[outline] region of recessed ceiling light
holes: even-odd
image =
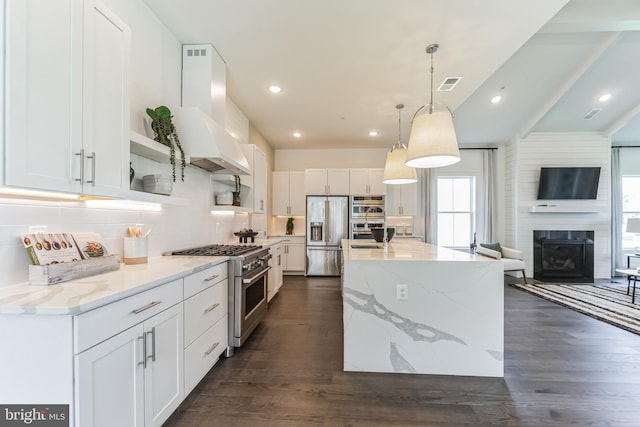
[[[293,132],[293,136],[296,138],[300,138],[301,137],[301,133],[299,132]]]
[[[606,93],[602,95],[598,98],[598,99],[599,102],[603,103],[609,100],[612,96],[612,94],[610,93]]]
[[[500,102],[502,98],[500,95],[496,95],[491,98],[491,103],[496,104]]]
[[[280,86],[275,85],[271,85],[270,87],[269,85],[269,91],[272,93],[277,94],[281,92],[282,90]]]
[[[370,131],[369,134],[370,136],[374,137],[378,135],[378,132],[376,131]]]

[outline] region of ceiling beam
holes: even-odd
[[[568,77],[564,83],[555,93],[553,97],[549,99],[537,113],[533,115],[531,120],[523,127],[519,133],[521,139],[525,139],[539,122],[567,92],[575,83],[602,55],[620,36],[621,32],[616,32],[606,37],[592,52],[580,66]]]
[[[603,131],[604,135],[609,137],[614,134],[622,128],[637,115],[640,114],[640,104],[625,113],[621,116],[613,123],[607,128]]]

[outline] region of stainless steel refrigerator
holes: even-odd
[[[349,203],[348,196],[307,196],[306,219],[306,276],[339,276],[341,272],[341,264],[342,260],[340,247],[342,239],[348,238],[349,224],[348,215]]]

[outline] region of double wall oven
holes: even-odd
[[[384,196],[351,196],[350,211],[351,239],[372,239],[371,228],[383,228],[385,220],[385,203]]]
[[[228,256],[229,291],[228,295],[229,307],[229,341],[225,356],[229,357],[233,355],[235,347],[241,347],[246,340],[264,317],[267,311],[268,269],[269,249],[255,244],[245,244],[243,245],[213,245],[171,252],[170,255],[209,256]]]

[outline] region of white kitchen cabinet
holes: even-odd
[[[277,171],[272,174],[273,187],[272,194],[272,214],[284,216],[304,216],[306,211],[305,182],[305,172],[288,171]]]
[[[10,186],[107,196],[121,196],[128,186],[129,83],[128,78],[130,31],[117,17],[97,1],[67,0],[50,1],[40,0],[6,0],[6,50],[5,99],[6,103],[5,174],[4,184]]]
[[[266,213],[267,183],[267,172],[266,155],[254,144],[240,144],[240,145],[252,171],[252,176],[241,175],[241,183],[249,188],[245,195],[241,193],[241,206],[249,208],[255,213]]]
[[[298,237],[292,237],[283,239],[283,273],[295,275],[304,274],[306,258],[305,239],[303,236]]]
[[[184,396],[188,395],[215,364],[228,345],[228,271],[227,263],[223,263],[184,278],[184,320]]]
[[[379,168],[375,169],[349,169],[349,194],[354,195],[384,195],[386,192],[385,184],[382,183],[383,177],[384,169]]]
[[[116,425],[127,426],[160,426],[179,405],[184,396],[183,373],[183,304],[175,304],[169,308],[85,351],[76,356],[77,394],[77,425],[108,426]]]
[[[269,265],[271,268],[268,273],[268,302],[276,295],[283,283],[283,243],[278,243],[269,247],[271,257],[269,260]]]
[[[305,169],[305,195],[322,195],[326,194],[335,195],[349,195],[349,169]]]
[[[392,216],[396,215],[415,216],[418,214],[418,183],[410,183],[412,184],[392,185],[388,185],[387,188],[386,198],[387,214]]]

